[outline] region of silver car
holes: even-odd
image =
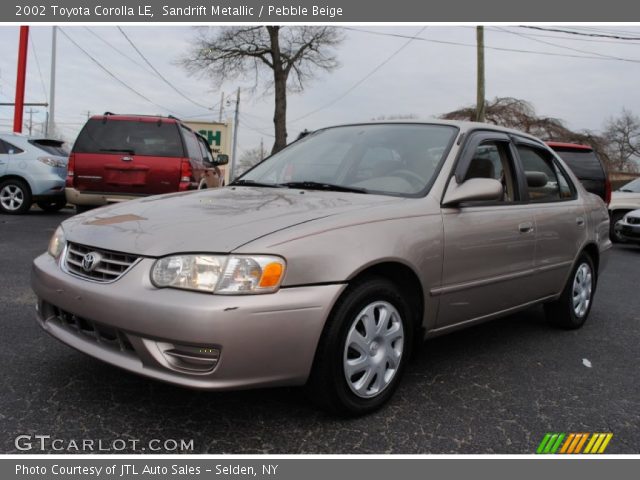
[[[615,225],[615,231],[618,238],[625,242],[640,244],[640,208],[626,213]]]
[[[0,133],[0,213],[11,214],[21,214],[27,212],[34,202],[45,211],[57,211],[66,205],[64,189],[67,172],[68,153],[62,141],[38,137],[30,137],[12,133]]]
[[[422,340],[512,313],[536,304],[544,304],[549,320],[563,328],[578,328],[586,321],[593,302],[598,275],[606,263],[610,243],[607,208],[599,197],[586,192],[566,166],[542,141],[519,132],[479,123],[434,122],[359,124],[322,129],[304,137],[261,163],[226,188],[151,197],[101,209],[66,220],[52,237],[49,250],[33,262],[32,285],[38,297],[37,320],[48,333],[72,347],[128,371],[187,387],[216,390],[282,385],[306,385],[315,401],[332,411],[359,415],[377,409],[392,396],[412,351]]]

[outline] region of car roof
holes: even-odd
[[[27,142],[31,140],[36,141],[44,141],[42,140],[50,141],[54,141],[56,142],[67,143],[63,140],[57,139],[40,136],[36,136],[32,135],[30,136],[25,134],[13,132],[0,132],[0,137],[9,141],[20,141]]]
[[[119,114],[107,113],[100,115],[95,115],[91,116],[91,120],[107,120],[130,121],[151,122],[155,122],[160,121],[164,123],[181,123],[180,120],[174,117],[167,117],[159,115],[128,114]]]
[[[525,137],[538,143],[545,144],[542,140],[530,134],[517,130],[489,123],[466,121],[450,120],[434,119],[432,120],[395,120],[375,121],[354,123],[333,125],[325,128],[330,128],[349,126],[367,125],[403,124],[418,125],[435,125],[452,126],[458,128],[461,133],[467,133],[476,130],[490,130]],[[320,128],[317,130],[323,130],[324,128]]]
[[[547,140],[546,144],[552,148],[559,148],[566,149],[579,150],[592,151],[594,148],[588,145],[562,142],[548,141]]]

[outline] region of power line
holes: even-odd
[[[588,55],[577,55],[531,50],[502,47],[490,46],[485,45],[485,49],[500,51],[549,56],[596,60],[608,60],[619,61],[636,62],[638,60],[621,58],[609,58],[600,56],[596,56],[596,54]],[[433,43],[469,47],[476,48],[475,44],[442,40],[430,39],[422,37],[411,37],[406,35],[390,33],[385,33],[381,32],[350,27],[340,27],[342,29],[377,35],[404,38],[413,38],[417,41],[421,41]]]
[[[114,74],[103,65],[94,57],[83,48],[74,40],[70,37],[62,27],[58,27],[59,31],[94,63],[102,70],[108,75],[134,94],[146,101],[155,106],[171,113],[176,113],[170,109],[154,102],[144,95],[136,90],[132,87],[126,83]]]
[[[140,62],[136,60],[118,48],[101,36],[91,28],[85,26],[84,28],[90,33],[108,46],[115,51],[120,55],[126,58],[133,63],[144,70],[144,71],[148,73],[153,74],[151,70],[145,66]]]
[[[48,99],[48,95],[42,73],[39,60],[37,55],[37,51],[34,44],[33,35],[29,35],[29,43],[31,47],[36,64],[40,80],[46,102]]]
[[[521,25],[520,28],[525,28],[544,31],[553,32],[557,32],[574,35],[591,37],[604,38],[608,38],[620,40],[627,40],[636,41],[640,40],[640,37],[632,37],[624,36],[608,33],[595,33],[599,31],[586,28],[582,29],[583,30],[591,31],[594,33],[588,33],[556,28]],[[576,27],[575,30],[580,30],[580,28]]]
[[[551,35],[536,33],[529,33],[528,35],[532,37],[558,39],[575,42],[580,42],[595,43],[605,45],[611,45],[615,44],[626,45],[636,45],[640,46],[640,43],[636,44],[629,41],[619,41],[602,39],[602,40],[591,38],[585,38],[563,35]],[[485,31],[490,31],[498,33],[508,33],[506,32],[502,32],[496,27],[485,27]],[[477,27],[469,26],[460,26],[457,28],[470,29],[474,29]],[[517,28],[527,28],[525,26]]]
[[[148,60],[127,34],[124,31],[119,25],[117,28],[120,32],[126,39],[132,47],[140,56],[145,62],[156,74],[165,83],[183,98],[195,105],[208,110],[212,110],[215,106],[210,107],[200,103],[190,98],[183,93],[155,68],[152,63]]]
[[[530,40],[536,42],[551,46],[585,54],[596,55],[605,59],[617,60],[631,62],[636,63],[640,63],[640,59],[629,59],[620,57],[597,53],[598,52],[587,51],[547,41],[534,38],[528,35],[515,32],[500,27],[496,27],[498,30]]]
[[[311,111],[306,114],[291,120],[292,123],[299,121],[333,105],[346,96],[356,88],[358,87],[390,61],[413,41],[422,37],[417,36],[424,31],[428,27],[424,26],[412,37],[405,37],[410,39],[385,59],[343,93],[326,104]],[[350,30],[348,27],[341,27],[345,29]]]

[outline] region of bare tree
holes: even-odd
[[[243,152],[239,157],[236,175],[238,176],[240,175],[263,160],[263,153],[262,149],[258,147]]]
[[[608,141],[605,137],[586,130],[576,132],[568,128],[561,119],[550,117],[538,116],[530,103],[524,100],[508,97],[496,97],[493,101],[486,101],[485,114],[485,122],[519,130],[536,136],[544,140],[583,144],[590,145],[604,162],[608,170],[616,169],[609,157]],[[459,109],[440,116],[444,119],[473,121],[476,116],[476,105]]]
[[[200,29],[193,47],[182,62],[190,72],[205,72],[219,83],[228,80],[234,80],[239,77],[253,79],[255,87],[261,84],[274,91],[275,101],[274,117],[275,137],[272,153],[279,151],[287,145],[286,111],[287,107],[287,91],[296,92],[302,91],[306,82],[312,78],[317,70],[329,71],[337,67],[338,63],[333,52],[335,47],[341,43],[343,36],[337,28],[324,26],[235,26],[233,27],[213,27],[209,29]],[[265,71],[269,73],[268,77],[264,76]]]
[[[638,164],[636,163],[640,158],[640,118],[624,108],[619,117],[609,119],[605,125],[604,137],[607,142],[607,149],[612,168],[617,171],[629,171],[634,172],[638,170]]]

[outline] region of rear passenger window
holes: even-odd
[[[528,146],[518,145],[517,150],[524,168],[528,186],[529,198],[531,202],[550,202],[570,199],[574,196],[572,187],[570,182],[564,173],[560,170],[550,154],[546,151],[529,147]]]
[[[21,149],[20,148],[13,145],[8,142],[0,140],[0,143],[2,143],[2,147],[0,147],[0,153],[11,154],[17,154],[22,153],[25,151]]]
[[[194,134],[190,131],[183,127],[182,126],[182,131],[185,142],[187,152],[187,156],[193,159],[202,160],[203,158],[199,143]]]

